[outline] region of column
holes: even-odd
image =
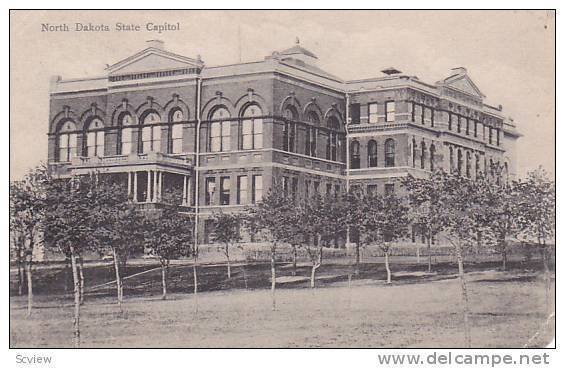
[[[153,171],[153,195],[152,202],[157,202],[158,186],[158,171]]]
[[[158,199],[160,202],[162,198],[163,180],[164,172],[160,171],[159,173],[158,180],[159,178],[158,193]]]
[[[187,176],[186,177],[186,194],[187,192],[186,202],[187,206],[190,206],[192,197],[191,194],[191,178]]]
[[[128,178],[128,186],[127,193],[128,199],[130,196],[132,191],[132,187],[131,172],[127,172]]]
[[[147,187],[146,198],[146,202],[150,202],[151,198],[151,172],[149,169],[147,172]]]
[[[182,201],[182,205],[186,206],[188,201],[187,200],[187,176],[185,175],[183,175],[183,190]]]
[[[138,199],[137,194],[138,194],[137,189],[138,189],[137,182],[137,172],[133,172],[133,190],[134,202],[137,202]]]

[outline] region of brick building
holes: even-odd
[[[485,97],[462,68],[455,68],[445,80],[430,84],[390,67],[382,71],[383,76],[363,80],[345,81],[326,72],[318,66],[318,58],[298,43],[286,50],[273,53],[260,61],[212,67],[206,67],[200,57],[190,58],[167,51],[161,41],[153,40],[141,51],[108,67],[102,77],[64,80],[58,76],[51,79],[48,162],[52,172],[59,177],[95,172],[109,174],[126,184],[128,192],[140,205],[149,208],[158,207],[164,193],[174,188],[182,192],[186,212],[199,212],[201,241],[208,242],[207,216],[215,209],[232,211],[257,202],[274,183],[297,197],[317,192],[332,195],[344,191],[348,185],[362,185],[381,192],[395,190],[398,178],[410,173],[416,176],[426,175],[433,169],[458,170],[469,178],[499,162],[511,178],[516,172],[515,143],[519,136],[512,120],[504,115],[501,106],[493,107],[484,102]]]

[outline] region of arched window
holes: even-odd
[[[360,146],[359,142],[355,140],[356,141],[352,141],[350,149],[351,158],[350,159],[351,169],[359,169],[360,167]]]
[[[209,148],[211,152],[229,151],[231,148],[231,122],[224,119],[230,119],[230,113],[225,107],[217,107],[212,114],[210,118],[211,122],[210,125],[209,144]]]
[[[376,141],[372,140],[371,139],[368,143],[368,166],[371,167],[377,167],[377,145]]]
[[[96,117],[89,122],[87,131],[86,132],[86,139],[83,144],[84,144],[83,151],[83,155],[89,157],[99,157],[104,156],[104,126],[103,121]]]
[[[179,107],[169,113],[169,120],[171,124],[169,131],[169,141],[168,152],[173,154],[182,152],[183,132],[183,126],[182,121],[184,120],[184,116],[182,111]]]
[[[156,152],[160,152],[161,134],[161,126],[157,124],[161,122],[160,116],[155,112],[148,112],[142,120],[140,153]]]
[[[306,154],[315,157],[317,154],[317,141],[319,120],[318,116],[315,112],[311,111],[306,116],[307,123],[311,123],[306,126],[306,134],[307,132],[306,141]]]
[[[469,179],[471,176],[471,153],[468,151],[467,150],[466,157],[466,175]]]
[[[77,152],[77,138],[76,127],[75,123],[71,121],[66,121],[60,128],[58,132],[58,151],[57,160],[60,162],[69,162],[72,158],[76,156]]]
[[[336,117],[332,116],[328,118],[327,125],[330,130],[328,132],[328,137],[326,153],[326,158],[330,160],[337,161],[337,131],[339,131],[339,122]]]
[[[263,148],[263,128],[262,109],[257,105],[250,105],[244,109],[242,116],[243,118],[241,128],[241,148],[245,150],[248,149],[259,149]]]
[[[117,155],[129,155],[132,151],[132,141],[133,129],[130,127],[133,123],[132,117],[129,113],[125,112],[120,115],[118,119],[118,138]]]
[[[309,111],[307,114],[307,121],[313,125],[317,125],[316,126],[320,125],[320,119],[317,113],[313,111]]]
[[[463,164],[463,157],[462,152],[459,148],[457,151],[457,174],[460,175],[462,174]]]
[[[294,106],[290,105],[289,105],[287,106],[286,106],[283,112],[283,116],[285,119],[294,121],[298,120],[298,114],[297,110]]]
[[[422,141],[421,146],[421,152],[420,167],[421,169],[425,169],[426,148],[426,145],[424,141]]]
[[[434,163],[435,157],[435,145],[432,143],[430,147],[430,171],[432,171],[432,173],[435,169],[435,161]]]
[[[391,138],[390,138],[385,141],[385,167],[394,167],[395,165],[395,141]]]

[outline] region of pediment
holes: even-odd
[[[449,87],[454,89],[474,96],[478,98],[484,98],[485,96],[478,88],[474,82],[466,75],[459,75],[461,76],[447,78],[444,82],[444,86]]]
[[[196,60],[162,50],[152,48],[148,48],[139,53],[122,60],[108,67],[107,69],[110,75],[136,73],[153,71],[170,70],[189,68],[202,68],[203,64],[200,60]]]

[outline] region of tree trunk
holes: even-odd
[[[77,269],[76,255],[73,247],[71,245],[70,249],[71,253],[71,262],[73,278],[74,288],[74,300],[75,304],[74,309],[74,347],[79,349],[80,345],[80,290],[80,281]]]
[[[550,316],[552,311],[550,299],[551,291],[551,282],[549,264],[549,251],[548,247],[544,247],[543,250],[543,256],[542,254],[544,270],[545,286],[546,305],[547,315]]]
[[[318,258],[313,264],[311,272],[311,279],[310,286],[311,288],[315,288],[315,274],[317,269],[321,266],[322,260],[322,255],[323,249],[321,245],[319,245],[318,256]],[[320,239],[317,244],[321,244]]]
[[[226,253],[225,251],[227,262],[227,275],[228,279],[231,279],[231,267],[229,253],[228,245],[226,245]]]
[[[458,268],[458,275],[460,280],[461,294],[463,306],[464,327],[465,341],[465,347],[470,349],[471,345],[471,340],[469,320],[469,306],[467,289],[463,265],[463,258],[461,244],[457,243],[456,249]]]
[[[276,252],[276,244],[274,241],[271,246],[271,286],[272,306],[272,310],[275,311],[276,309],[275,289],[276,287],[276,271],[275,266],[276,258],[275,260]]]
[[[33,299],[32,275],[32,265],[33,261],[32,257],[32,251],[30,250],[26,256],[26,265],[27,287],[27,291],[28,295],[27,302],[28,300],[27,311],[27,317],[31,316],[32,311]]]
[[[385,255],[385,266],[387,273],[387,284],[391,284],[391,272],[389,262],[389,251],[388,249],[384,251]]]
[[[431,243],[432,237],[431,230],[429,230],[429,232],[427,240],[427,244],[428,260],[428,273],[431,273],[432,271],[432,260],[431,247]]]
[[[503,248],[501,253],[502,259],[502,271],[506,271],[507,269],[507,254],[506,249]]]
[[[292,245],[293,251],[293,261],[292,259],[293,264],[293,268],[292,275],[295,276],[296,276],[297,260],[297,247],[294,243],[294,245]]]
[[[195,253],[193,257],[193,280],[195,303],[194,305],[195,309],[195,313],[198,313],[198,288],[197,267],[197,253]]]
[[[360,271],[360,242],[359,240],[356,244],[356,259],[355,257],[356,263],[356,267],[355,274],[358,275],[359,275]]]
[[[84,303],[84,283],[83,264],[83,259],[81,255],[76,258],[79,258],[77,265],[80,283],[80,304],[83,305]]]
[[[25,281],[25,273],[23,263],[23,257],[22,250],[18,248],[17,255],[18,279],[18,295],[23,295],[23,288]]]
[[[122,286],[122,282],[120,274],[120,267],[119,261],[118,254],[115,248],[112,248],[114,261],[115,271],[117,290],[117,297],[118,303],[120,310],[122,309],[123,295]]]
[[[70,258],[71,257],[66,257],[65,260],[65,265],[63,273],[64,273],[64,291],[67,292],[69,291],[69,280],[68,275],[69,267],[72,262]],[[71,272],[72,274],[72,269]]]
[[[167,282],[166,284],[167,276],[167,271],[168,265],[166,261],[161,261],[162,279],[162,300],[166,300],[167,296]]]

